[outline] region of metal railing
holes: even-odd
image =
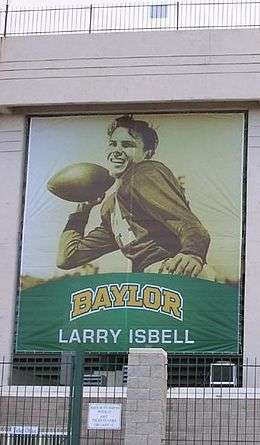
[[[165,445],[180,445],[195,444],[199,445],[218,444],[239,444],[243,445],[260,444],[260,362],[244,360],[240,357],[217,357],[213,356],[201,357],[178,358],[170,356],[168,366],[168,378],[170,385],[167,402],[166,427],[166,436]]]
[[[175,444],[182,445],[191,443],[200,445],[217,444],[260,444],[260,363],[244,360],[239,356],[186,356],[168,355],[168,392],[166,418],[166,434],[165,445]],[[9,445],[62,445],[70,434],[69,424],[70,408],[74,396],[69,384],[73,370],[73,360],[69,354],[63,356],[32,354],[28,357],[21,355],[20,360],[17,353],[16,361],[12,362],[0,361],[0,444]],[[125,409],[127,401],[127,354],[86,354],[82,382],[83,387],[81,437],[82,443],[93,444],[123,445],[125,430]],[[122,426],[120,430],[98,430],[88,428],[89,403],[119,403],[122,407]],[[7,374],[13,378],[10,386],[6,382]],[[49,370],[46,365],[49,359]]]
[[[52,8],[14,9],[6,5],[5,9],[0,10],[0,36],[37,35],[79,33],[93,33],[116,32],[199,29],[223,29],[246,28],[260,28],[260,1],[220,1],[192,3],[184,2],[148,4],[148,3],[131,5],[99,6]]]
[[[61,445],[67,443],[71,443],[68,438],[72,435],[72,417],[78,416],[80,411],[82,411],[81,441],[90,445],[105,443],[119,445],[124,444],[125,410],[127,375],[127,355],[119,354],[85,354],[83,378],[80,382],[83,393],[82,403],[74,414],[72,408],[75,395],[75,386],[73,386],[73,377],[76,365],[71,354],[17,354],[12,361],[0,360],[0,445]],[[89,429],[87,423],[90,403],[119,403],[122,407],[122,428],[118,430],[98,430]]]

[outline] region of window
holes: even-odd
[[[154,5],[150,6],[150,16],[152,19],[161,18],[166,18],[167,16],[167,5]]]

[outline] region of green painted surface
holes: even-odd
[[[179,353],[206,352],[217,352],[234,353],[238,352],[239,338],[238,316],[239,312],[239,289],[235,286],[231,286],[194,278],[188,278],[159,274],[131,274],[119,273],[67,278],[61,280],[53,281],[22,291],[20,297],[20,306],[17,342],[17,351],[93,351],[97,352],[116,351],[126,351],[131,347],[163,347],[166,351]],[[77,318],[70,320],[72,293],[91,288],[95,294],[97,286],[111,285],[116,283],[119,287],[123,284],[132,284],[140,286],[139,299],[141,295],[141,290],[146,286],[157,286],[162,289],[168,289],[181,295],[182,299],[182,320],[163,313],[159,310],[149,310],[137,307],[131,308],[127,306],[100,310],[88,313]]]

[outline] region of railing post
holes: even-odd
[[[176,4],[176,30],[180,29],[179,28],[179,10],[180,4],[178,1]]]
[[[9,7],[8,2],[8,0],[7,0],[5,10],[4,28],[3,36],[6,37],[7,31],[7,27],[8,11]]]
[[[89,34],[91,33],[92,23],[92,16],[93,10],[93,6],[91,3],[90,7],[90,11],[89,26]]]

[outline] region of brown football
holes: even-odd
[[[47,186],[49,191],[60,198],[68,201],[79,202],[94,201],[98,198],[103,196],[106,191],[111,187],[115,180],[110,176],[108,170],[99,165],[90,163],[77,163],[68,166],[59,171],[48,181]]]

